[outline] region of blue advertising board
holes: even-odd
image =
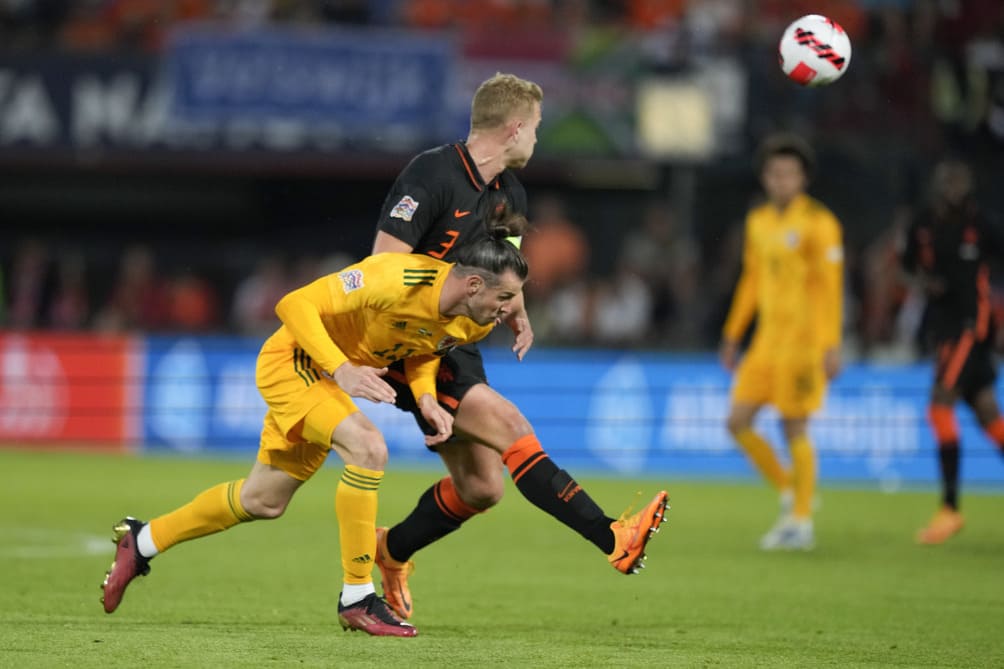
[[[323,123],[347,132],[376,131],[392,135],[395,128],[408,133],[435,132],[445,109],[448,78],[454,51],[452,43],[441,35],[419,35],[401,32],[274,28],[243,31],[213,27],[188,27],[173,34],[164,61],[175,114],[187,120],[282,119]]]
[[[235,337],[185,337],[151,336],[145,338],[142,433],[144,445],[151,447],[164,447],[183,452],[210,450],[256,452],[266,407],[255,386],[255,362],[262,341]]]
[[[518,405],[533,424],[543,446],[561,466],[573,471],[636,476],[673,477],[752,477],[751,468],[725,429],[730,378],[712,357],[688,357],[618,351],[571,351],[534,349],[524,362],[516,362],[505,349],[485,348],[485,360],[492,385]],[[254,456],[265,410],[254,383],[255,358],[261,341],[238,338],[151,337],[146,340],[142,432],[146,446],[183,451],[222,451]],[[820,476],[824,480],[871,481],[887,490],[936,480],[935,446],[926,422],[930,369],[925,363],[904,366],[850,365],[832,386],[825,406],[810,427],[819,455]],[[359,401],[359,406],[385,434],[393,466],[438,466],[438,458],[427,451],[411,416],[392,407]],[[968,411],[960,405],[959,418],[963,448],[963,476],[967,483],[1004,488],[1004,460],[976,425]],[[758,429],[785,453],[777,415],[767,408],[758,419]]]

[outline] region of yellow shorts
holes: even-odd
[[[732,390],[732,402],[758,405],[769,404],[775,407],[783,418],[797,419],[807,417],[821,407],[827,388],[827,383],[821,355],[803,355],[780,358],[763,354],[749,354],[741,360],[736,372]]]
[[[310,478],[323,464],[331,447],[331,434],[345,418],[359,410],[351,398],[329,378],[322,376],[302,348],[270,347],[267,341],[257,359],[256,384],[268,407],[263,426],[257,459],[264,464],[275,466],[298,480],[304,481]]]

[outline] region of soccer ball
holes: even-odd
[[[841,77],[846,71],[850,63],[852,50],[849,38],[841,26],[831,19],[821,15],[806,15],[791,23],[784,32],[779,43],[778,55],[781,68],[788,78],[802,86],[820,86],[832,83]]]

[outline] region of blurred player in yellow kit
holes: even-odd
[[[116,557],[102,587],[105,612],[116,610],[127,586],[136,576],[148,574],[152,557],[179,543],[222,531],[243,522],[280,517],[298,488],[320,469],[332,449],[345,463],[335,494],[344,581],[336,613],[342,627],[379,636],[415,637],[417,629],[400,619],[375,591],[372,575],[376,553],[377,492],[387,460],[387,447],[380,432],[354,404],[352,396],[393,404],[397,394],[385,379],[390,362],[404,360],[402,380],[431,428],[426,444],[440,444],[452,435],[453,417],[437,402],[435,386],[440,357],[457,345],[479,341],[506,317],[528,274],[525,258],[506,238],[525,229],[526,219],[519,215],[489,230],[488,237],[465,248],[449,263],[425,255],[389,253],[376,255],[317,280],[282,297],[275,310],[283,324],[263,345],[257,361],[256,383],[267,407],[257,460],[246,478],[222,483],[201,493],[186,505],[145,523],[129,516],[115,525]],[[305,569],[304,579],[317,579]]]
[[[735,374],[727,426],[730,432],[764,478],[781,493],[781,518],[759,543],[764,550],[811,550],[814,546],[812,511],[817,472],[815,451],[808,434],[809,417],[822,406],[828,383],[840,370],[843,275],[842,231],[838,220],[825,206],[805,193],[815,161],[811,148],[797,136],[774,135],[763,142],[758,158],[759,176],[768,201],[747,214],[743,254],[743,268],[724,328],[720,356],[722,364]],[[783,466],[772,446],[753,429],[754,419],[763,406],[772,404],[780,415],[790,455],[791,468]],[[755,315],[756,327],[749,349],[739,362],[740,342]]]

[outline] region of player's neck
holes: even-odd
[[[492,139],[477,133],[471,133],[465,143],[468,151],[484,183],[489,183],[505,169],[505,157],[504,148]]]
[[[449,319],[461,315],[466,315],[464,300],[466,293],[465,288],[462,281],[458,280],[452,269],[443,284],[438,303],[439,315],[441,319]]]
[[[774,209],[779,213],[783,213],[792,206],[793,203],[799,198],[801,194],[797,194],[791,197],[782,200],[776,199],[771,199],[770,202]]]

